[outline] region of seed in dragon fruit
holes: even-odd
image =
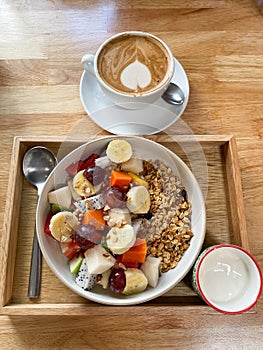
[[[87,210],[86,200],[80,200],[76,202],[74,202],[74,204],[75,208],[79,210],[81,213],[85,213]]]
[[[75,280],[78,285],[85,290],[91,290],[94,286],[96,284],[97,276],[96,274],[90,274],[88,271],[87,265],[86,263],[86,259],[83,259],[82,263],[79,270]]]
[[[85,213],[88,209],[92,209],[96,210],[103,209],[105,205],[106,204],[102,194],[99,194],[95,195],[86,199],[80,200],[76,202],[74,202],[74,206],[82,213]]]
[[[103,209],[105,205],[106,204],[102,194],[98,194],[96,195],[95,195],[86,199],[86,205],[88,209],[99,210],[99,209]]]

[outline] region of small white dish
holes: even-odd
[[[175,106],[167,103],[161,98],[152,104],[147,104],[144,108],[135,110],[123,108],[115,104],[107,97],[98,84],[94,75],[85,71],[83,72],[80,83],[80,96],[82,104],[86,112],[95,123],[102,128],[114,134],[127,135],[145,135],[154,134],[167,128],[179,119],[183,113],[187,105],[189,97],[189,84],[187,76],[181,64],[174,57],[175,69],[174,74],[171,81],[177,84],[182,90],[185,96],[184,104]]]

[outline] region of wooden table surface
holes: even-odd
[[[263,212],[263,18],[257,5],[261,1],[239,0],[187,0],[183,1],[169,0],[133,0],[129,1],[113,0],[56,0],[52,1],[44,0],[33,1],[3,0],[0,4],[0,56],[0,160],[0,200],[1,204],[0,223],[2,227],[7,191],[13,136],[64,135],[71,133],[85,133],[80,127],[84,121],[88,126],[88,134],[107,134],[86,116],[79,97],[79,83],[82,72],[80,61],[84,53],[94,53],[100,43],[114,33],[129,30],[144,30],[159,36],[167,42],[176,58],[181,62],[189,78],[191,91],[189,102],[182,119],[195,134],[231,134],[236,135],[250,247],[252,253],[263,269]],[[262,349],[263,337],[263,297],[257,304],[257,312],[231,316],[215,313],[204,315],[194,313],[190,316],[183,313],[175,315],[134,315],[128,319],[121,314],[113,316],[99,316],[91,321],[88,317],[37,316],[14,317],[0,316],[0,349],[171,349]]]

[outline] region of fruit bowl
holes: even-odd
[[[50,175],[46,182],[38,202],[36,217],[37,234],[41,250],[46,261],[53,273],[70,289],[79,295],[87,299],[100,303],[110,305],[130,305],[139,304],[153,299],[162,295],[167,292],[181,281],[190,270],[199,254],[205,237],[205,205],[201,190],[197,181],[192,173],[183,161],[175,154],[163,146],[153,141],[139,137],[134,137],[106,136],[83,145],[77,148],[62,159]],[[188,199],[191,203],[192,208],[191,219],[191,228],[193,232],[189,247],[184,253],[176,267],[166,272],[162,273],[156,287],[148,287],[143,291],[136,294],[126,295],[114,293],[108,289],[103,289],[99,284],[89,291],[83,289],[76,284],[74,276],[70,271],[68,260],[62,253],[59,242],[55,240],[44,232],[45,223],[49,212],[50,206],[48,202],[48,194],[56,188],[66,183],[68,175],[66,169],[73,163],[80,160],[84,160],[92,154],[100,152],[106,147],[109,142],[116,139],[123,139],[129,142],[134,152],[140,154],[144,160],[158,160],[170,167],[174,175],[178,177],[182,183],[186,191]]]

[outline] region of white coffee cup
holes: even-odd
[[[130,31],[119,33],[106,40],[99,48],[95,54],[87,54],[83,56],[81,62],[84,70],[94,75],[105,94],[113,103],[129,109],[139,109],[158,100],[163,94],[168,87],[173,76],[175,67],[172,53],[168,46],[159,38],[149,33],[137,31]],[[108,63],[113,67],[109,68],[104,62],[116,48],[116,46],[122,56],[119,60],[114,56],[114,60],[108,60]],[[132,48],[136,45],[141,45],[138,50],[129,50],[129,44]],[[115,66],[119,66],[117,76],[114,71]],[[155,49],[157,60],[154,59]],[[142,51],[144,55],[139,57]],[[124,48],[120,49],[121,44]],[[114,44],[114,50],[111,49]],[[109,82],[109,76],[112,81]],[[161,78],[159,82],[159,74]],[[107,74],[107,69],[110,74]]]
[[[218,311],[229,314],[235,314],[242,313],[249,310],[255,305],[261,294],[262,290],[262,275],[259,267],[256,261],[249,252],[238,246],[231,244],[222,244],[209,247],[201,253],[194,266],[192,276],[192,283],[195,290],[200,297],[209,305]]]

